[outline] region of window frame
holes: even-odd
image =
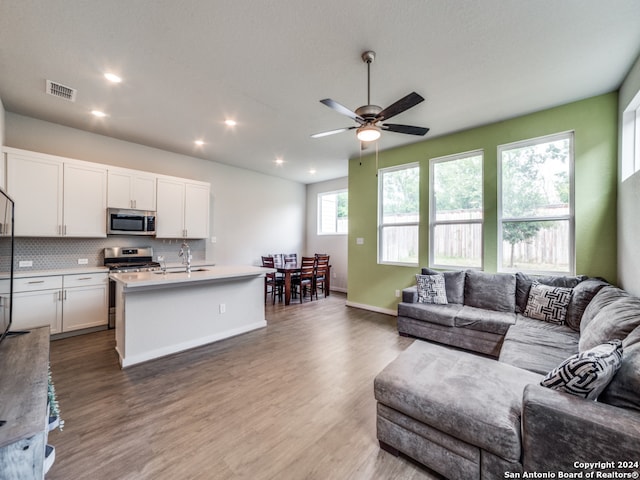
[[[528,274],[539,275],[575,275],[576,268],[575,223],[575,184],[574,180],[575,162],[575,132],[571,130],[499,145],[497,149],[497,267],[497,272],[512,273],[520,271]],[[503,151],[557,141],[569,138],[569,214],[563,215],[540,217],[503,217],[502,190],[502,172],[503,168],[502,155]],[[569,229],[568,249],[569,259],[569,271],[547,270],[524,270],[520,268],[510,268],[503,265],[503,223],[508,222],[534,222],[554,221],[568,221]]]
[[[417,213],[417,221],[413,222],[407,222],[387,224],[383,223],[383,197],[384,175],[388,173],[416,168],[418,169],[418,191],[420,192],[420,162],[412,162],[400,165],[378,169],[378,216],[377,239],[377,263],[381,265],[389,265],[409,267],[418,267],[420,262],[419,255],[421,214],[420,207],[420,198],[418,198]],[[415,226],[418,234],[418,254],[415,262],[408,262],[386,261],[382,260],[383,244],[383,232],[386,227],[407,227],[409,226]]]
[[[640,170],[640,91],[638,91],[634,97],[629,103],[622,113],[621,132],[621,165],[620,180],[624,181],[628,178],[636,173]]]
[[[342,193],[347,193],[347,201],[348,199],[348,188],[343,188],[345,189],[340,189],[331,191],[321,192],[317,194],[317,227],[316,232],[318,236],[330,236],[337,235],[341,236],[348,235],[348,214],[347,217],[347,231],[343,232],[337,232],[337,223],[338,219],[337,210],[337,202],[336,205],[336,232],[321,232],[322,220],[322,202],[321,200],[324,195],[338,195]]]
[[[429,162],[429,254],[428,263],[430,268],[439,269],[462,269],[484,270],[484,196],[484,149],[479,149],[471,151],[431,158]],[[481,185],[482,211],[482,217],[478,219],[436,221],[436,214],[435,187],[434,189],[435,175],[434,169],[436,164],[465,159],[474,156],[481,156],[481,176],[480,181]],[[481,232],[481,247],[480,266],[476,267],[457,265],[444,265],[435,263],[435,234],[436,226],[441,225],[458,225],[461,224],[469,225],[474,224],[480,224]]]

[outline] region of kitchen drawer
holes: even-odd
[[[84,286],[91,285],[100,285],[108,283],[108,273],[105,272],[103,273],[74,274],[72,275],[64,275],[64,281],[63,279],[64,288],[68,288]]]
[[[62,289],[62,276],[44,276],[40,277],[14,278],[14,292],[25,292],[41,290],[58,289]]]

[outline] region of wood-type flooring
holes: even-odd
[[[329,297],[300,305],[266,304],[267,328],[122,370],[118,366],[113,329],[51,342],[51,368],[65,427],[50,434],[48,442],[56,446],[56,460],[46,480],[115,479],[119,480],[246,479],[324,479],[436,479],[440,477],[405,458],[394,456],[381,450],[376,439],[373,382],[374,376],[414,340],[397,335],[395,317],[345,306],[345,295],[333,294]]]

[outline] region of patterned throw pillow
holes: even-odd
[[[443,274],[429,275],[424,275],[416,274],[418,298],[418,303],[441,304],[448,304],[447,300],[444,276]]]
[[[540,283],[536,281],[532,284],[529,295],[527,305],[523,315],[528,317],[556,324],[563,324],[565,320],[568,306],[571,298],[572,288],[548,286]]]
[[[541,382],[542,386],[592,400],[596,399],[608,385],[621,365],[622,357],[622,342],[618,340],[613,340],[568,358],[557,367],[547,374]]]

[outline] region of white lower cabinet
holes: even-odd
[[[105,325],[108,323],[108,277],[105,273],[86,275],[65,275],[63,281],[63,332]]]
[[[51,334],[63,333],[81,329],[106,325],[108,321],[108,278],[107,273],[94,273],[21,278],[14,280],[13,322],[11,330],[24,330],[41,326],[49,326]]]

